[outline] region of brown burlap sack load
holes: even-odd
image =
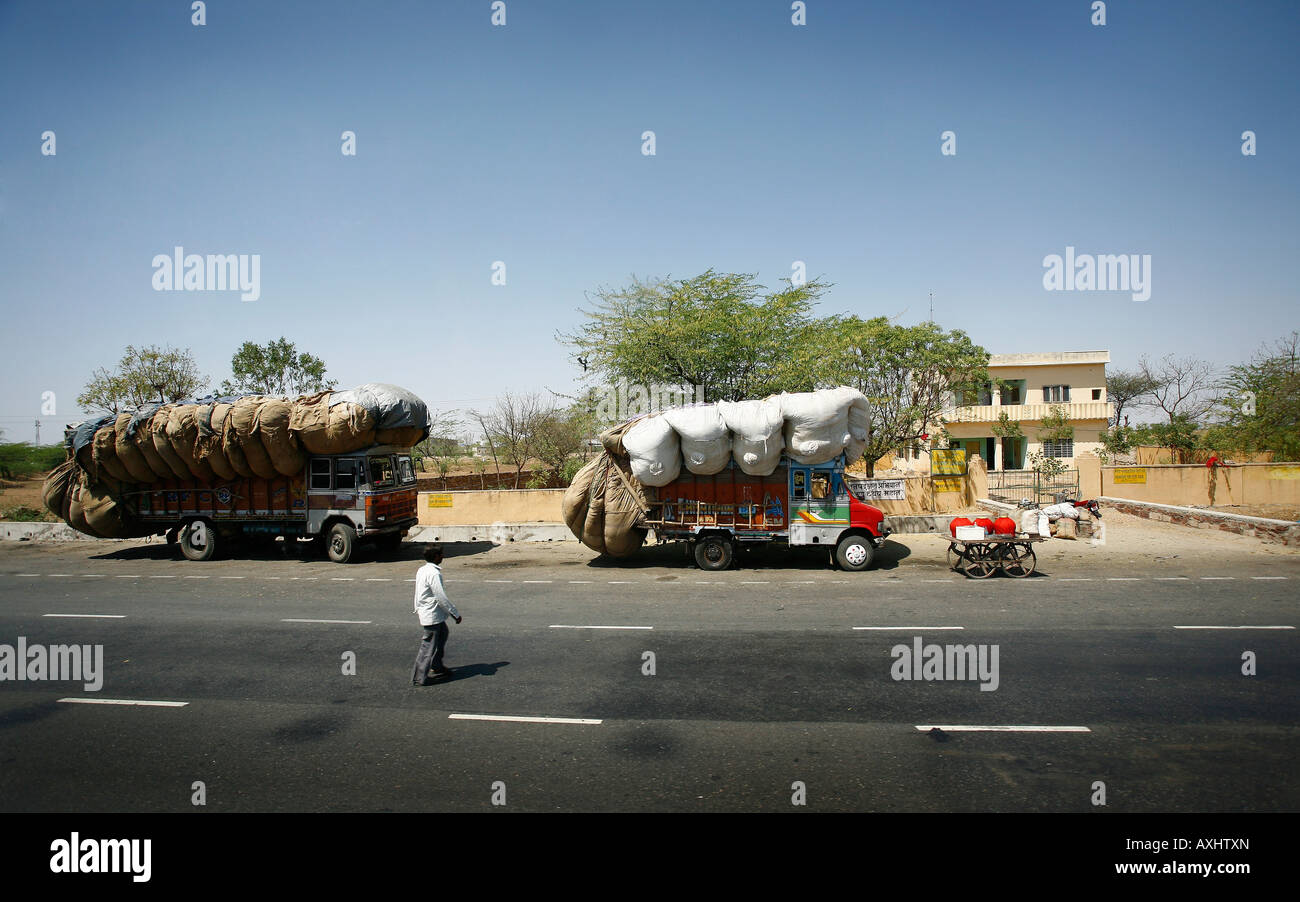
[[[292,409],[291,403],[285,399],[269,398],[263,400],[254,419],[258,437],[275,469],[280,475],[289,476],[300,474],[305,466],[306,458],[297,439],[290,429]]]
[[[131,482],[130,473],[118,462],[115,449],[116,435],[113,424],[100,427],[95,433],[93,440],[93,456],[95,468],[92,472],[96,473],[100,479],[110,478],[119,482]]]
[[[313,454],[340,454],[368,446],[379,440],[376,434],[374,416],[364,406],[346,401],[330,406],[330,398],[333,392],[324,392],[299,399],[293,403],[290,428],[306,451]],[[385,430],[386,433],[400,433],[401,429]],[[391,442],[408,448],[413,442],[402,445],[398,442]],[[422,435],[417,435],[415,441],[419,441]]]
[[[157,410],[149,421],[149,434],[154,450],[164,463],[165,468],[170,474],[167,479],[187,480],[193,478],[193,474],[177,454],[168,438],[167,432],[174,405],[165,405]]]
[[[129,482],[145,484],[152,483],[157,478],[146,459],[133,440],[127,438],[127,430],[132,419],[132,414],[124,413],[118,416],[113,425],[116,458],[130,476]]]
[[[198,426],[195,417],[197,406],[185,404],[172,407],[165,429],[167,439],[173,450],[193,477],[201,482],[208,483],[213,482],[215,475],[211,466],[197,457]]]
[[[566,492],[562,502],[564,518],[570,529],[583,544],[600,553],[618,557],[632,554],[644,544],[648,529],[636,525],[649,509],[643,490],[632,476],[627,462],[605,452],[580,470]]]
[[[152,481],[169,480],[175,478],[170,468],[154,447],[152,428],[152,416],[141,419],[137,424],[135,432],[129,440],[145,460],[150,470],[155,475]]]
[[[232,480],[240,475],[234,468],[224,450],[224,423],[232,405],[227,403],[200,405],[196,413],[196,423],[198,427],[198,438],[196,444],[196,456],[209,465],[219,480]]]
[[[243,456],[252,476],[268,479],[275,478],[278,474],[269,454],[256,431],[256,420],[263,398],[259,396],[249,396],[237,400],[233,406],[229,416],[226,434],[227,443],[234,442]],[[227,454],[234,465],[235,459],[227,447]]]
[[[65,497],[65,505],[61,515],[68,524],[78,531],[99,538],[103,538],[87,522],[83,504],[84,482],[85,474],[81,473],[73,480]]]
[[[66,509],[67,495],[73,482],[78,476],[78,463],[74,460],[68,460],[47,475],[42,488],[42,500],[46,509],[56,516],[63,517]]]

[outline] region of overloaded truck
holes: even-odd
[[[238,479],[214,485],[204,485],[192,480],[167,482],[122,492],[122,504],[136,522],[156,528],[178,543],[185,558],[205,562],[224,552],[233,540],[314,538],[332,562],[347,563],[360,543],[373,544],[386,551],[396,550],[409,529],[417,523],[417,489],[411,457],[406,451],[384,446],[375,446],[352,454],[310,456],[302,473],[290,477]]]
[[[70,428],[66,440],[68,460],[45,479],[45,506],[79,531],[95,537],[120,538],[166,535],[190,560],[208,561],[240,540],[314,538],[333,561],[348,562],[360,542],[395,547],[417,521],[416,480],[408,449],[428,435],[429,421],[425,403],[404,388],[370,382],[348,391],[327,391],[295,398],[255,395],[204,398],[186,402],[150,404],[131,412],[111,413]]]
[[[804,393],[782,394],[763,399],[691,405],[633,418],[601,434],[604,452],[577,472],[563,499],[564,520],[578,539],[597,552],[620,558],[637,552],[652,529],[660,540],[687,541],[700,568],[720,571],[732,565],[737,547],[774,543],[827,547],[831,563],[848,570],[867,570],[888,533],[882,511],[868,503],[844,470],[863,455],[869,441],[871,426],[867,399],[859,390],[841,387]]]
[[[891,529],[884,525],[884,513],[863,500],[852,479],[846,477],[842,455],[829,463],[807,466],[785,458],[771,475],[748,475],[733,464],[714,475],[683,474],[666,486],[646,490],[650,511],[640,525],[654,530],[659,540],[687,542],[700,569],[721,571],[732,566],[737,548],[773,544],[827,547],[831,562],[848,571],[867,570]]]

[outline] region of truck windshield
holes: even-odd
[[[416,480],[413,470],[411,458],[405,455],[396,457],[398,468],[398,473],[400,481],[403,485],[415,484]]]
[[[394,473],[391,458],[384,456],[374,456],[369,458],[370,482],[373,487],[387,487],[394,485]]]

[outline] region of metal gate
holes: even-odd
[[[1079,470],[1073,468],[1054,475],[1045,475],[1033,470],[993,470],[988,472],[988,491],[990,499],[1014,504],[1025,498],[1030,499],[1041,505],[1068,500],[1081,500],[1079,496],[1080,489]]]

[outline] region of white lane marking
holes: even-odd
[[[221,576],[220,579],[245,579],[245,576]]]
[[[628,626],[606,625],[570,625],[554,624],[547,627],[554,629],[598,629],[621,630],[653,630],[654,626]]]
[[[1111,577],[1106,579],[1109,581],[1139,581],[1142,579],[1140,578]]]
[[[308,619],[282,618],[281,622],[304,623],[341,624],[369,624],[373,621],[317,619]]]
[[[1064,732],[1083,733],[1092,732],[1089,728],[1082,726],[1007,725],[918,725],[914,727],[919,731],[927,731],[937,729],[947,732]]]
[[[805,585],[814,584],[817,582],[814,580],[807,580],[803,581],[791,581],[785,584],[792,585]]]
[[[147,700],[111,699],[101,698],[69,697],[58,699],[60,703],[118,705],[131,706],[176,707],[188,706],[189,702]]]
[[[635,581],[611,580],[607,584],[630,584]]]
[[[152,575],[148,578],[161,579],[167,579],[178,578],[174,575]]]
[[[527,716],[489,715],[479,714],[450,714],[448,719],[465,720],[510,722],[531,723],[576,724],[599,725],[604,721],[597,719]]]
[[[1295,629],[1295,626],[1285,625],[1182,625],[1175,625],[1173,629],[1223,629],[1238,630],[1259,629],[1284,630]]]
[[[140,578],[140,576],[135,574],[131,574],[127,575],[116,575],[115,578],[123,579],[130,578]]]
[[[1199,578],[1202,580],[1234,580],[1236,577],[1224,576],[1204,576]]]
[[[410,579],[406,579],[403,581],[410,582],[416,582],[416,579],[412,578],[408,578]]]
[[[330,579],[332,581],[354,581],[354,578],[343,578],[335,577]]]
[[[1163,581],[1187,581],[1190,579],[1187,577],[1177,576],[1179,577],[1157,577],[1153,579]]]
[[[38,577],[42,575],[38,573],[19,573],[15,576],[24,577]]]
[[[590,584],[594,581],[588,580],[569,580],[568,582],[571,584]]]
[[[183,578],[188,579],[207,579],[211,577],[207,575],[190,575]]]
[[[82,574],[81,577],[84,578],[103,578],[105,574]]]
[[[1256,580],[1287,580],[1289,577],[1279,576],[1252,576],[1251,579]]]
[[[366,578],[365,581],[392,581],[391,578]]]
[[[741,581],[740,584],[743,585],[766,585],[770,584],[770,581]]]
[[[289,580],[293,581],[297,580],[308,581],[315,581],[319,579],[318,577],[290,577]],[[279,579],[279,577],[267,577],[273,579]]]
[[[700,581],[696,580],[694,584],[701,585],[718,585],[722,583],[714,581]]]
[[[923,630],[931,631],[940,630],[964,630],[963,626],[854,626],[852,630],[894,631]]]
[[[55,577],[67,577],[71,575],[66,573],[53,573],[48,576]]]
[[[277,580],[281,579],[281,577],[275,576],[265,576],[267,577],[262,577],[263,579],[272,580]],[[290,578],[293,579],[297,579],[295,578]]]
[[[553,582],[552,580],[523,580],[523,583],[528,584],[549,584]]]
[[[1093,578],[1063,578],[1058,581],[1091,581]]]
[[[485,579],[484,582],[487,583],[512,583],[514,580],[494,579]]]
[[[56,613],[52,614],[44,614],[43,617],[60,618],[89,618],[112,619],[124,619],[127,615],[91,614],[77,614]]]

